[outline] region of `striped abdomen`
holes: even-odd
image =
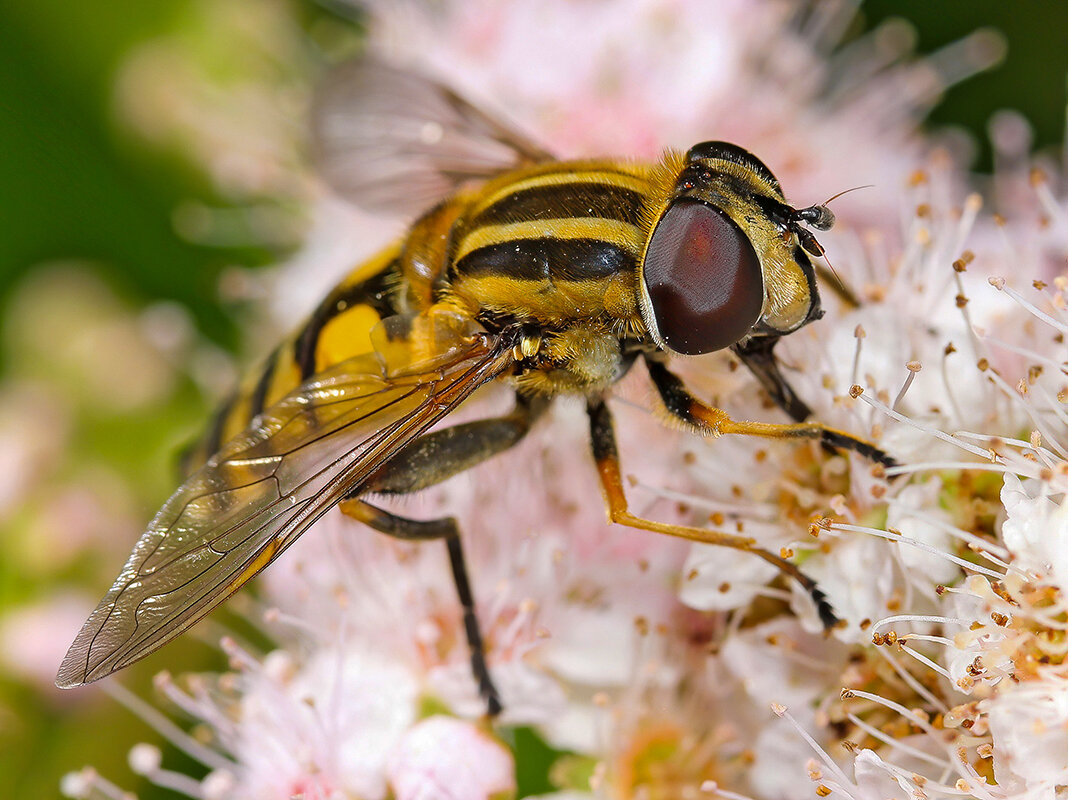
[[[302,328],[275,348],[262,365],[217,411],[205,435],[182,455],[181,468],[187,474],[198,468],[227,441],[243,431],[260,412],[277,402],[314,375],[340,362],[371,350],[370,333],[379,320],[394,313],[398,279],[399,247],[394,246],[353,270],[318,306]]]
[[[453,292],[493,311],[550,323],[602,318],[632,322],[639,319],[636,286],[637,269],[646,237],[643,208],[650,190],[647,167],[599,162],[561,165],[522,172],[488,184],[458,222],[454,234],[449,279]]]

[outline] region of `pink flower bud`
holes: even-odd
[[[387,766],[387,776],[397,800],[500,800],[513,797],[516,790],[513,756],[501,743],[472,723],[447,716],[434,716],[420,722],[407,732],[398,744]]]

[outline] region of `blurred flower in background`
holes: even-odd
[[[579,404],[562,402],[518,450],[404,503],[404,514],[460,518],[504,713],[496,726],[483,723],[443,547],[388,541],[333,512],[225,611],[132,673],[134,692],[111,688],[134,717],[93,689],[61,694],[50,683],[63,651],[172,481],[171,455],[237,374],[231,356],[197,332],[205,310],[123,296],[97,262],[40,265],[7,295],[0,407],[0,459],[14,478],[1,488],[0,635],[0,745],[18,741],[33,755],[27,787],[61,787],[69,797],[174,796],[213,798],[493,798],[550,794],[562,798],[791,797],[1051,797],[1067,783],[1064,639],[1068,541],[1062,506],[1068,477],[1064,368],[1066,227],[1059,162],[1032,155],[1028,123],[1009,113],[993,121],[994,176],[981,184],[966,172],[974,148],[960,133],[925,133],[920,124],[949,87],[1001,59],[1002,39],[980,30],[925,58],[914,58],[911,28],[891,20],[856,36],[853,6],[742,1],[708,5],[680,0],[337,4],[327,10],[287,4],[192,0],[167,29],[133,46],[114,70],[112,113],[123,141],[178,162],[197,186],[170,206],[170,225],[186,244],[235,256],[200,291],[242,315],[241,363],[265,353],[352,266],[402,229],[404,221],[369,216],[332,197],[306,168],[304,121],[311,90],[327,64],[363,48],[433,75],[518,124],[564,157],[621,152],[643,158],[712,137],[735,141],[763,157],[795,202],[812,203],[859,184],[875,184],[834,203],[840,225],[821,239],[859,308],[825,293],[828,317],[785,340],[778,354],[818,420],[874,438],[903,462],[895,480],[856,457],[745,439],[708,442],[663,427],[638,373],[614,390],[621,448],[634,508],[647,517],[742,530],[805,565],[845,622],[826,638],[808,599],[753,557],[606,526]],[[748,375],[719,353],[680,365],[692,387],[738,417],[778,419]],[[246,268],[257,251],[287,254],[270,270]],[[506,405],[504,394],[489,392],[465,417]],[[167,665],[149,689],[144,676]]]

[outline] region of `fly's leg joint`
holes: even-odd
[[[523,356],[527,358],[531,358],[539,352],[542,341],[542,337],[540,333],[535,333],[524,336],[520,343],[520,349]]]
[[[520,361],[533,358],[540,351],[542,343],[542,337],[540,333],[532,332],[523,335],[518,344],[513,347],[513,354],[516,360]]]
[[[690,407],[690,415],[697,425],[700,431],[704,434],[717,438],[730,431],[728,426],[732,422],[726,413],[719,409],[695,403]]]

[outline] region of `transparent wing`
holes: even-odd
[[[307,527],[348,493],[359,488],[377,468],[511,363],[511,347],[482,336],[432,363],[385,375],[375,355],[354,359],[314,378],[255,420],[246,433],[230,441],[167,501],[136,545],[119,577],[80,631],[60,667],[56,685],[65,688],[97,680],[149,654],[198,621],[287,548]]]
[[[445,86],[424,76],[368,59],[344,63],[328,74],[318,89],[312,111],[313,148],[322,175],[339,194],[368,210],[413,214],[427,209],[470,179],[482,179],[519,166],[551,159],[551,155],[523,135],[488,116]]]

